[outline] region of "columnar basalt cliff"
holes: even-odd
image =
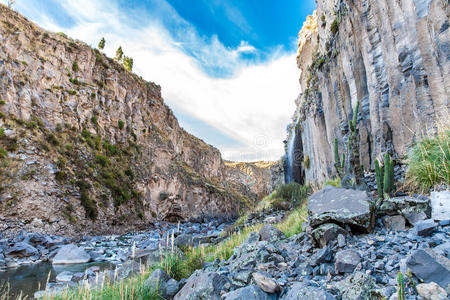
[[[271,172],[266,170],[249,174],[239,174],[240,169],[225,165],[218,150],[186,132],[179,125],[173,113],[163,102],[160,87],[129,72],[120,64],[81,42],[68,38],[62,33],[47,32],[0,4],[0,216],[1,231],[21,229],[62,234],[73,234],[83,232],[114,232],[136,227],[157,219],[175,221],[215,216],[232,217],[271,188]],[[256,185],[247,184],[253,180],[258,181]],[[267,176],[266,180],[257,176]]]
[[[347,147],[349,134],[349,122],[352,118],[356,104],[360,102],[359,131],[359,151],[362,164],[366,170],[374,168],[374,159],[387,152],[398,160],[406,155],[409,148],[420,135],[435,128],[436,122],[449,117],[450,71],[450,53],[449,15],[450,9],[446,0],[413,1],[337,0],[332,1],[318,0],[316,13],[308,18],[299,34],[298,66],[301,70],[300,84],[302,88],[288,138],[288,145],[294,144],[291,140],[302,139],[293,150],[297,159],[290,162],[297,170],[297,181],[323,182],[326,178],[335,175],[333,147],[334,139],[338,139],[339,152],[343,153]]]

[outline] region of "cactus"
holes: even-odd
[[[397,299],[400,300],[406,300],[405,293],[405,289],[403,273],[399,272],[397,278],[397,294],[398,292]]]
[[[389,154],[385,154],[384,171],[383,186],[383,190],[384,194],[388,195],[392,195],[391,194],[394,189],[394,171],[393,162],[390,158]]]
[[[351,166],[353,166],[354,177],[356,185],[359,186],[364,179],[363,169],[361,165],[359,149],[359,139],[358,118],[360,102],[358,101],[355,108],[352,120],[348,122],[351,132],[349,137],[348,146],[348,150],[350,154],[350,160],[349,162]]]
[[[344,172],[345,154],[342,155],[342,160],[340,160],[338,145],[338,140],[339,139],[335,138],[334,143],[334,152],[335,166],[338,176],[342,179]]]
[[[383,167],[380,166],[378,160],[375,160],[375,167],[376,179],[377,189],[378,195],[381,200],[384,198],[383,189]]]

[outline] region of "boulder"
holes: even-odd
[[[166,283],[170,278],[170,277],[167,273],[160,269],[155,269],[150,275],[146,281],[145,280],[144,286],[148,287],[153,290],[156,290],[163,289]]]
[[[68,282],[72,281],[73,273],[68,271],[66,271],[59,273],[56,277],[56,281],[61,282]]]
[[[39,251],[36,248],[25,242],[19,242],[14,245],[14,246],[10,248],[6,251],[6,255],[12,257],[28,257],[32,256],[39,255]]]
[[[304,283],[296,282],[290,287],[288,291],[284,296],[279,299],[282,300],[302,300],[306,299],[323,300],[335,300],[335,297],[324,290],[320,288],[312,286],[308,286]]]
[[[229,285],[228,280],[225,276],[212,272],[196,271],[189,277],[186,283],[180,291],[175,295],[174,300],[189,300],[200,299],[221,300],[221,292],[226,290],[225,285]]]
[[[342,250],[336,253],[335,262],[335,269],[337,273],[352,273],[358,264],[360,263],[361,259],[360,255],[356,251],[349,249],[347,250]]]
[[[426,220],[418,221],[415,225],[413,229],[419,236],[427,236],[431,235],[437,226],[437,224],[431,219]]]
[[[446,291],[437,284],[433,282],[429,282],[431,283],[424,283],[418,284],[416,288],[419,295],[425,300],[443,300],[448,299],[447,296],[448,296]]]
[[[180,283],[174,279],[169,279],[165,284],[163,289],[161,291],[161,296],[166,299],[171,299],[174,295],[175,297],[176,293],[180,290]]]
[[[373,228],[372,205],[367,192],[349,189],[345,189],[328,186],[327,187],[315,193],[309,197],[308,206],[309,221],[311,226],[315,227],[322,224],[329,223],[347,224],[359,230],[363,230],[368,232]]]
[[[427,217],[425,213],[423,212],[417,212],[419,213],[413,212],[407,212],[403,214],[403,215],[410,225],[414,226],[417,222],[427,219]]]
[[[430,197],[431,199],[432,215],[432,219],[439,221],[446,220],[450,220],[450,191],[446,191],[436,192],[432,192]]]
[[[181,234],[175,238],[174,244],[178,247],[192,247],[197,246],[201,244],[208,243],[211,241],[211,237],[205,236],[196,235],[188,234]]]
[[[323,247],[323,248],[319,250],[311,256],[311,264],[312,266],[321,265],[319,264],[330,262],[332,258],[332,253],[329,247]]]
[[[435,253],[430,249],[419,249],[414,252],[407,258],[406,263],[406,267],[411,270],[412,273],[423,282],[427,283],[434,282],[438,284],[445,289],[449,288],[450,282],[450,260],[443,256],[441,256]]]
[[[311,232],[311,234],[313,238],[317,245],[321,246],[319,247],[324,247],[328,245],[331,241],[335,240],[339,235],[346,235],[348,234],[346,230],[345,230],[339,226],[333,223],[326,223],[328,224],[323,224],[318,227]]]
[[[53,259],[52,263],[55,264],[74,264],[85,263],[89,262],[91,258],[89,254],[83,249],[73,244],[69,244],[60,248]]]
[[[383,219],[383,224],[388,230],[393,231],[403,231],[406,229],[405,226],[406,222],[404,217],[400,215],[397,215],[393,216],[385,216]]]
[[[428,216],[430,216],[431,208],[429,199],[423,196],[419,197],[401,196],[403,197],[396,197],[384,199],[381,205],[378,210],[379,215],[404,215],[414,213],[424,213]]]
[[[270,293],[274,293],[282,291],[280,287],[277,283],[270,275],[264,272],[259,271],[254,273],[253,274],[253,278],[256,284],[265,292]]]
[[[250,286],[243,287],[235,290],[224,295],[224,300],[243,300],[241,299],[250,300],[271,300],[272,298],[260,288],[256,285],[248,285]]]
[[[264,226],[263,226],[259,233],[261,242],[262,241],[275,242],[285,237],[284,233],[279,230],[271,225],[266,225]]]

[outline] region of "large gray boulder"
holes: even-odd
[[[315,193],[309,197],[308,206],[309,222],[312,227],[327,223],[331,223],[346,224],[352,227],[368,232],[373,228],[372,205],[369,196],[365,191],[361,191],[350,189],[346,189],[327,186],[327,187]]]
[[[237,289],[224,295],[224,300],[243,300],[241,299],[250,300],[271,300],[272,298],[260,288],[256,285],[250,285],[245,287]]]
[[[284,296],[279,299],[282,300],[304,300],[308,299],[321,300],[335,300],[336,298],[332,295],[320,288],[311,286],[308,286],[303,283],[297,282],[292,285]]]
[[[281,291],[281,289],[277,282],[268,274],[264,272],[260,271],[253,273],[253,279],[258,286],[265,292],[270,293],[276,293],[280,291]]]
[[[419,236],[427,236],[431,235],[437,226],[437,224],[432,219],[428,219],[426,220],[418,221],[415,225],[413,229]]]
[[[438,284],[442,287],[447,290],[450,286],[450,260],[443,256],[440,256],[430,249],[419,249],[412,253],[408,258],[406,262],[406,267],[411,270],[414,275],[422,281],[426,283],[434,282]]]
[[[35,248],[29,244],[25,242],[21,242],[17,243],[6,251],[6,255],[12,257],[28,257],[32,256],[39,255],[39,251]]]
[[[345,230],[339,226],[333,223],[326,223],[328,224],[323,224],[318,227],[311,232],[311,235],[318,246],[322,247],[327,246],[330,242],[336,239],[340,234],[342,235],[346,235],[348,234],[346,230]]]
[[[343,280],[336,283],[335,286],[340,292],[342,296],[342,299],[355,300],[365,299],[369,300],[377,300],[386,299],[382,294],[373,277],[365,273],[358,271],[348,276]]]
[[[383,202],[379,208],[378,211],[380,215],[397,215],[410,216],[414,214],[424,214],[429,217],[431,212],[430,200],[425,197],[417,197],[403,196],[401,197],[396,197],[384,199]]]
[[[57,253],[53,259],[52,263],[55,264],[73,264],[86,263],[90,261],[91,259],[90,255],[83,249],[73,244],[69,244],[60,248]]]
[[[225,285],[229,285],[228,280],[225,276],[212,272],[196,271],[189,277],[186,283],[180,291],[175,295],[174,300],[202,300],[200,299],[221,300],[221,292],[227,289],[226,288]]]

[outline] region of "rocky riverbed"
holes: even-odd
[[[10,283],[12,295],[16,295],[22,291],[29,296],[33,296],[38,289],[45,289],[50,293],[59,291],[69,286],[75,286],[84,279],[94,280],[99,274],[111,271],[116,272],[117,280],[129,276],[132,272],[130,261],[134,259],[135,261],[159,260],[159,248],[167,243],[172,235],[176,238],[174,242],[178,245],[193,245],[213,243],[220,240],[220,233],[228,224],[217,220],[204,223],[194,223],[190,222],[177,224],[162,222],[155,223],[150,230],[122,235],[92,236],[86,236],[79,238],[70,238],[52,235],[23,232],[15,236],[5,237],[0,238],[0,284]],[[43,295],[39,291],[36,296]],[[47,276],[50,280],[47,285]]]

